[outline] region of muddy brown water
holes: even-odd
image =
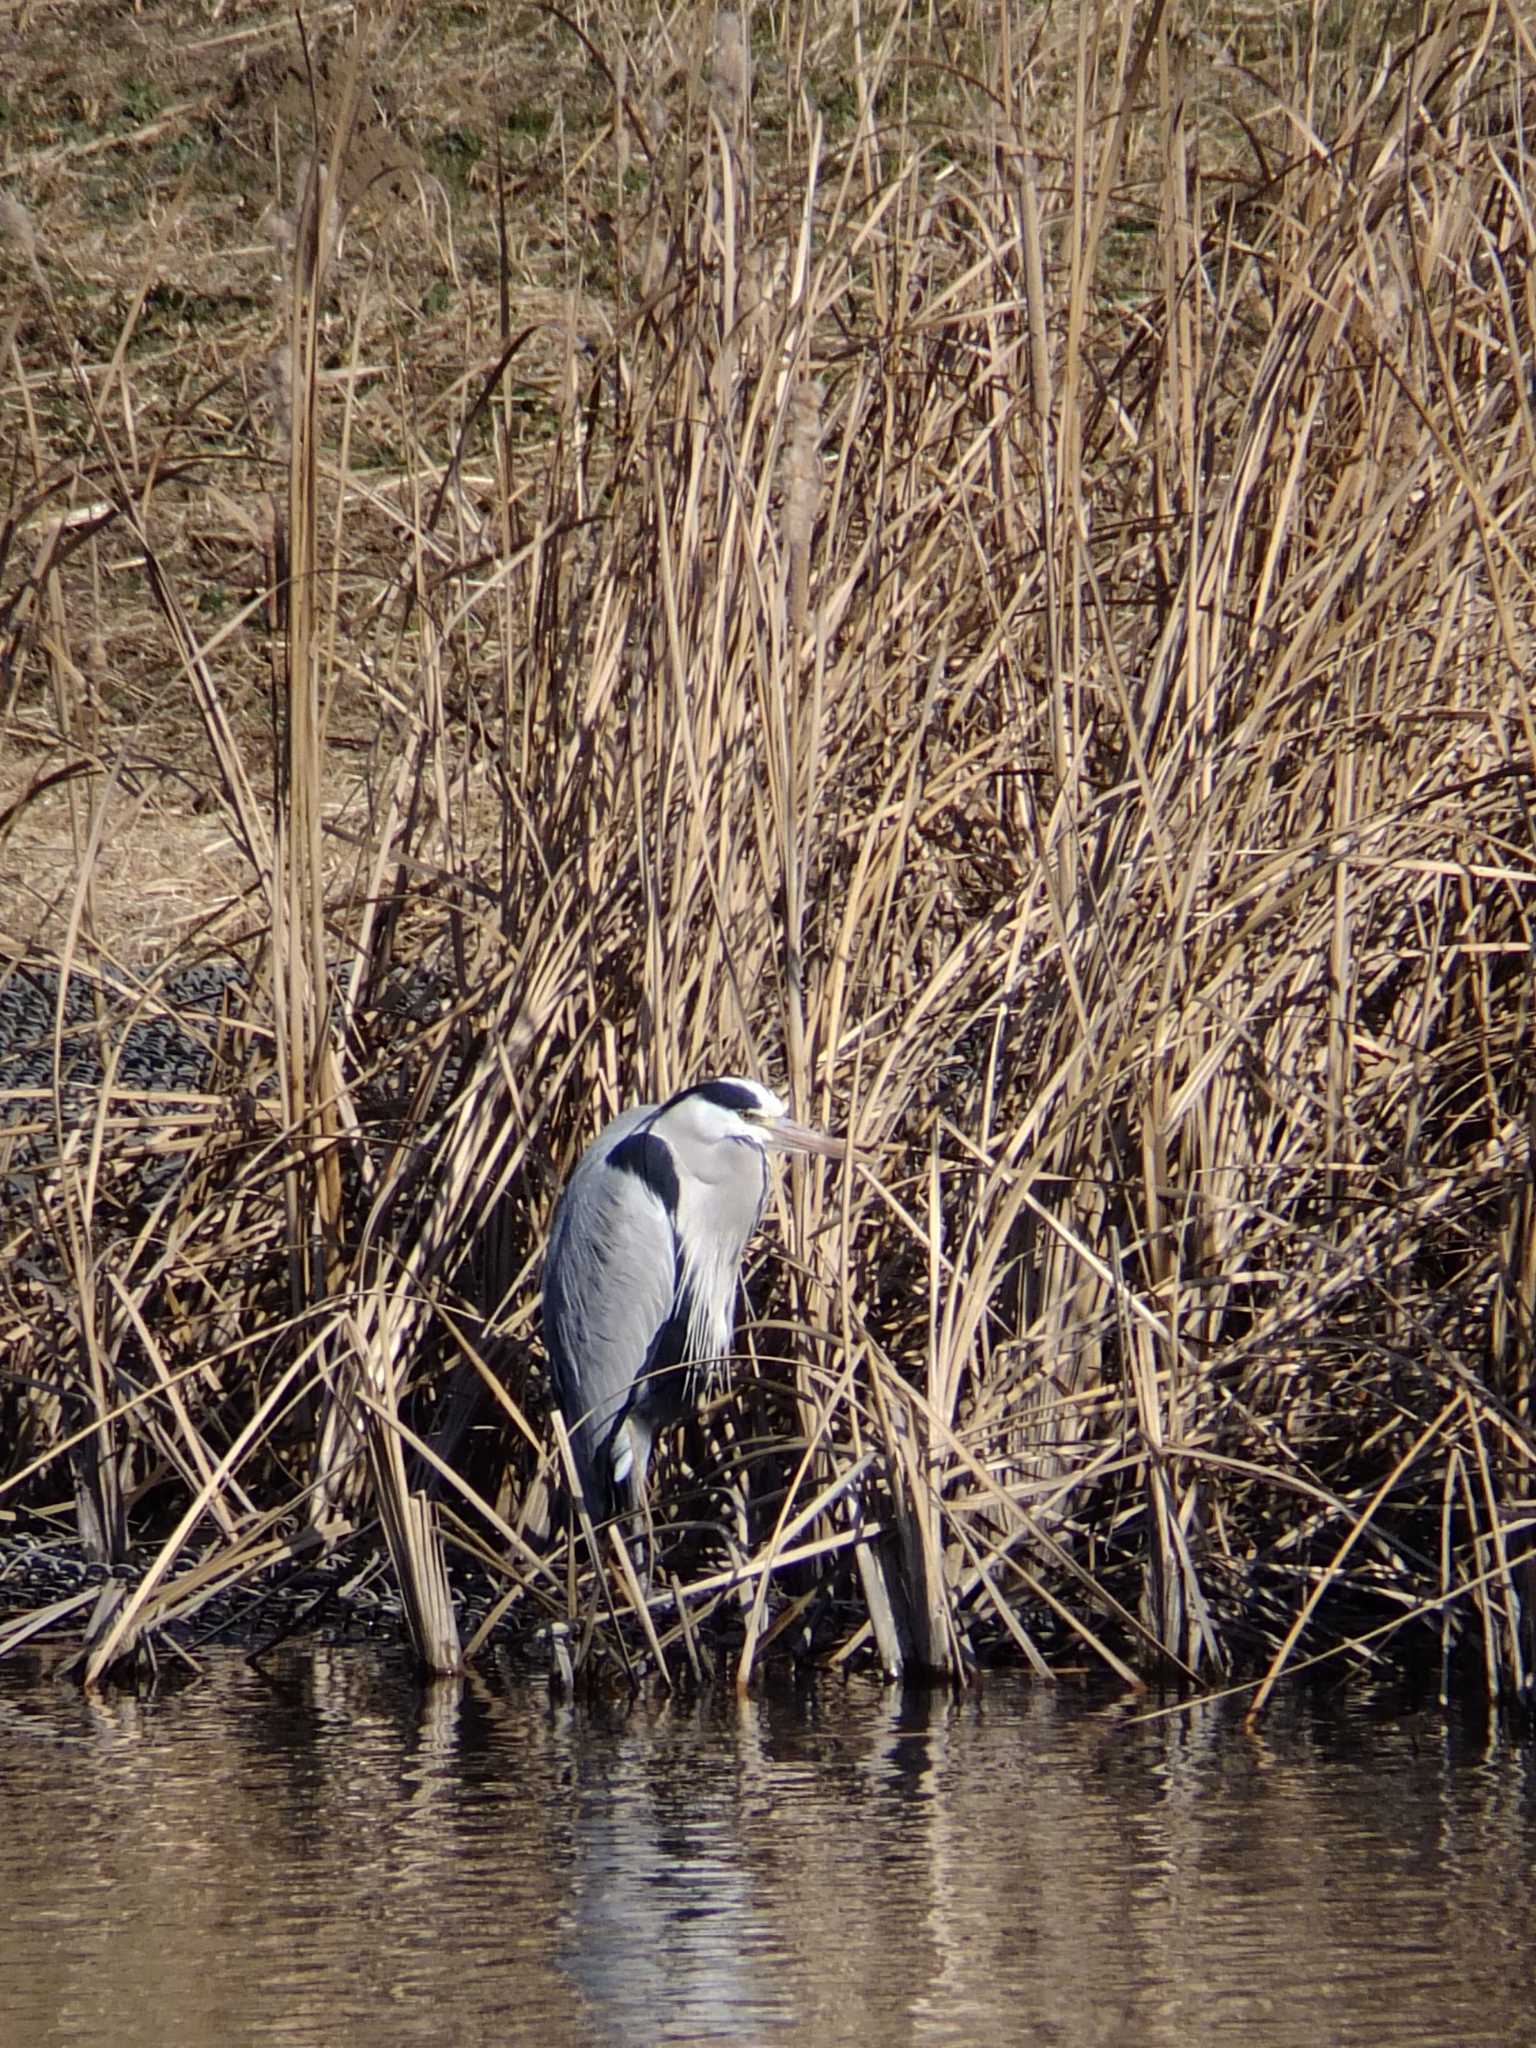
[[[1218,1708],[1146,1722],[1065,1687],[993,1678],[978,1699],[827,1685],[810,1694],[605,1716],[554,1704],[539,1686],[416,1686],[397,1662],[363,1649],[296,1653],[264,1679],[232,1656],[196,1687],[163,1698],[89,1700],[20,1666],[0,1666],[0,2043],[5,2048],[218,2048],[683,2042],[1168,2044],[1168,2048],[1536,2043],[1536,1749],[1507,1732],[1379,1709],[1290,1701],[1254,1735]]]

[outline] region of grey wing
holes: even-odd
[[[611,1155],[644,1112],[637,1112],[609,1127],[576,1167],[556,1209],[543,1279],[543,1328],[556,1397],[567,1424],[582,1489],[596,1515],[609,1513],[608,1445],[657,1336],[672,1314],[677,1286],[676,1243],[671,1217],[661,1196],[638,1175],[612,1162]]]

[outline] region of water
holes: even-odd
[[[978,1701],[827,1686],[811,1697],[602,1717],[476,1682],[421,1691],[396,1664],[361,1650],[296,1655],[270,1683],[233,1658],[198,1688],[158,1700],[89,1700],[0,1665],[0,2048],[189,2048],[611,2043],[1020,2043],[1325,2048],[1325,2044],[1521,2048],[1536,2038],[1536,1771],[1530,1746],[1439,1722],[1291,1703],[1253,1736],[1220,1710],[1137,1724],[1066,1689],[994,1678]]]

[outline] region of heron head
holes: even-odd
[[[694,1134],[704,1140],[747,1142],[763,1150],[793,1151],[835,1158],[847,1156],[847,1141],[792,1119],[785,1101],[762,1083],[741,1077],[729,1076],[699,1083],[671,1098],[664,1113],[685,1115]]]

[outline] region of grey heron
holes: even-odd
[[[594,1523],[641,1508],[654,1438],[692,1406],[732,1345],[742,1257],[766,1199],[769,1149],[844,1156],[846,1142],[792,1120],[782,1099],[754,1080],[726,1076],[685,1088],[663,1103],[629,1108],[611,1121],[582,1155],[558,1199],[541,1283],[543,1329],[556,1401],[565,1420],[580,1486]]]

